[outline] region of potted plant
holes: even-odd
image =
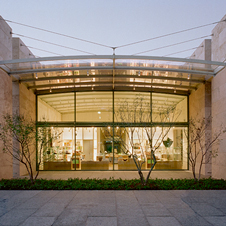
[[[167,140],[163,141],[164,146],[167,148],[169,148],[172,144],[173,142],[168,136]]]

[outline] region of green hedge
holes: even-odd
[[[226,180],[205,179],[201,179],[198,183],[192,179],[170,179],[168,180],[164,179],[160,179],[150,180],[146,186],[143,186],[138,179],[131,180],[113,179],[77,179],[59,180],[50,180],[40,179],[36,180],[35,184],[31,185],[30,181],[27,179],[14,179],[8,180],[4,179],[0,180],[0,190],[226,190]]]

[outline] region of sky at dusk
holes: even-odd
[[[116,54],[133,55],[133,54],[155,56],[189,57],[205,38],[211,38],[211,34],[212,30],[216,24],[211,24],[221,20],[226,13],[226,0],[37,0],[0,0],[0,14],[3,18],[13,22],[7,22],[13,30],[13,37],[20,37],[35,55],[41,57],[63,55],[85,55],[92,54],[105,55],[112,54],[112,47],[116,47]],[[165,37],[155,39],[153,38],[207,24],[211,25]],[[20,25],[16,23],[32,26],[77,38],[75,39],[51,33]],[[132,43],[141,41],[148,39],[152,39],[141,43],[126,46],[122,46]],[[57,46],[39,41],[37,40],[54,43],[61,46]],[[77,39],[83,39],[90,42],[87,42]],[[89,43],[94,42],[101,45]],[[86,53],[77,50],[85,51]]]

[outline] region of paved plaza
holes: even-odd
[[[20,191],[6,191],[0,191],[0,225],[43,226],[70,226],[74,225],[85,226],[127,226],[146,226],[150,225],[155,226],[177,226],[181,225],[186,226],[206,226],[215,225],[222,226],[226,225],[226,191],[138,191],[46,191]]]

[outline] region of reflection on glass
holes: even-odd
[[[181,127],[169,128],[171,127],[155,127],[151,128],[139,127],[122,127],[118,126],[114,127],[114,132],[112,126],[108,126],[106,127],[80,127],[76,128],[76,133],[74,128],[65,127],[65,128],[50,127],[46,129],[46,139],[49,140],[45,146],[42,154],[38,155],[41,162],[40,170],[76,170],[103,170],[135,170],[137,169],[132,156],[136,156],[137,160],[142,164],[142,168],[147,170],[151,168],[153,161],[151,157],[151,148],[155,151],[157,162],[154,169],[187,169],[187,143],[186,136],[184,135],[187,128]],[[56,139],[49,139],[53,134]],[[149,138],[151,135],[151,144]]]
[[[78,168],[80,170],[109,170],[109,168],[113,166],[112,165],[110,166],[111,163],[110,158],[107,158],[107,153],[111,154],[111,150],[112,142],[111,140],[106,138],[103,131],[107,128],[93,127],[79,127],[81,128],[76,128],[76,155],[77,163],[79,160],[80,164]]]
[[[38,96],[38,121],[49,121],[53,122],[70,121],[74,121],[74,93],[63,93],[59,94],[55,94],[43,95]]]
[[[112,92],[84,92],[80,93],[76,93],[76,121],[79,122],[108,122],[112,121]]]
[[[185,132],[187,128],[181,127],[174,127],[170,129],[168,134],[164,137],[163,141],[157,149],[156,148],[155,154],[157,162],[155,169],[186,169],[187,167],[187,140],[185,134]],[[159,138],[158,134],[160,134],[163,128],[153,128],[153,130],[156,130],[156,134],[154,135],[153,140],[154,145],[157,145],[157,139]],[[149,168],[152,167],[150,163]],[[150,160],[150,155],[149,158]]]
[[[121,122],[125,123],[130,122],[138,123],[143,122],[150,122],[151,118],[150,117],[151,110],[150,93],[141,93],[121,92],[115,92],[114,97],[115,102],[114,107],[114,114],[115,122]]]
[[[151,156],[151,150],[155,151],[157,162],[155,169],[187,169],[187,145],[186,136],[184,135],[185,127],[177,127],[182,124],[177,123],[175,128],[167,127],[172,126],[177,122],[187,122],[187,97],[180,95],[121,92],[114,92],[114,106],[113,104],[113,92],[82,92],[76,94],[76,102],[74,99],[75,94],[71,93],[42,95],[38,97],[38,120],[41,121],[59,122],[63,121],[72,122],[76,122],[78,127],[73,128],[74,124],[72,123],[67,127],[62,128],[56,127],[49,127],[46,137],[54,133],[59,133],[58,139],[52,141],[47,144],[44,153],[38,158],[42,161],[41,170],[137,170],[136,166],[133,160],[132,155],[136,156],[143,169],[150,169],[153,163]],[[89,127],[80,127],[85,122],[89,122]],[[74,118],[75,101],[76,103],[76,121]],[[115,115],[113,120],[113,106]]]
[[[45,170],[70,170],[73,168],[72,165],[72,157],[74,154],[74,128],[62,128],[52,127],[47,129],[46,138],[48,141],[44,148],[44,151],[41,157],[41,161],[42,163],[40,169]],[[51,137],[55,137],[55,139],[48,139]],[[40,143],[38,146],[39,147]]]
[[[152,121],[155,122],[161,122],[164,120],[160,117],[163,116],[163,118],[166,111],[170,111],[170,114],[166,114],[170,117],[168,117],[168,122],[187,122],[187,98],[188,97],[179,95],[165,94],[153,93],[152,96]]]

